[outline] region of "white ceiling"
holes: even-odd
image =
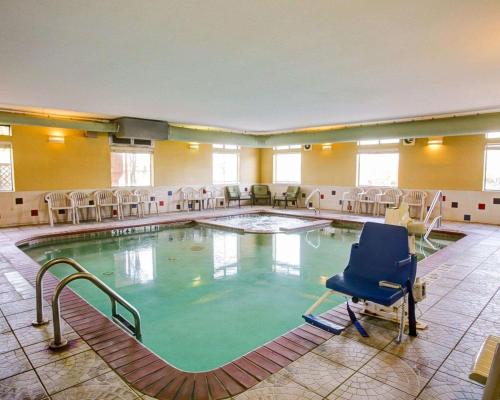
[[[500,108],[500,0],[472,0],[294,0],[226,0],[133,1],[129,0],[3,0],[0,13],[0,105],[70,110],[99,115],[140,117],[253,131],[277,130],[329,124],[348,123]]]

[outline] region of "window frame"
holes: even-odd
[[[14,166],[14,162],[13,147],[11,142],[5,141],[0,141],[0,147],[8,148],[10,152],[10,162],[9,167],[10,165],[11,185],[11,189],[7,190],[0,189],[0,193],[10,193],[15,192],[15,183]],[[4,163],[0,164],[0,165],[4,165],[2,164]]]
[[[486,192],[491,192],[496,193],[500,192],[500,189],[490,189],[486,187],[487,171],[487,166],[488,150],[496,150],[500,152],[500,142],[490,142],[492,143],[487,143],[485,146],[484,153],[484,157],[483,178],[483,191]]]
[[[4,134],[0,133],[0,137],[11,137],[12,135],[12,126],[10,125],[4,124],[0,124],[0,128],[5,127],[9,128],[8,129],[8,133],[6,134]]]
[[[378,149],[365,149],[361,151],[358,151],[357,155],[356,166],[356,186],[381,187],[386,187],[397,188],[399,184],[399,176],[400,156],[399,149],[395,148],[382,148]],[[380,155],[387,154],[398,154],[398,159],[396,175],[396,180],[395,185],[384,184],[380,185],[367,184],[363,184],[360,182],[361,162],[361,156],[368,154],[376,154]]]
[[[272,148],[274,149],[273,156],[273,184],[296,184],[300,185],[302,180],[302,152],[298,149],[302,146],[298,147],[291,145],[293,146],[286,146],[287,148],[285,150],[284,146],[278,146]],[[297,181],[282,181],[277,179],[277,161],[279,155],[285,155],[290,154],[298,155],[300,160],[299,177]]]
[[[240,182],[240,152],[241,146],[237,145],[217,144],[213,144],[212,147],[213,148],[212,155],[212,185],[238,185]],[[215,179],[214,172],[215,172],[214,165],[214,155],[236,155],[236,181],[219,181]]]
[[[149,146],[138,147],[128,146],[111,146],[110,153],[110,172],[111,186],[112,188],[147,187],[154,187],[154,155],[153,148]],[[113,183],[112,162],[113,153],[120,153],[143,154],[148,154],[150,157],[150,185],[117,185]]]
[[[373,139],[359,140],[357,141],[357,145],[362,147],[369,146],[381,146],[392,145],[396,145],[400,144],[401,139],[397,138],[387,138],[385,139]]]

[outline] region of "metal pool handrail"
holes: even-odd
[[[58,349],[66,346],[68,342],[62,336],[61,331],[59,298],[62,291],[68,284],[75,280],[82,279],[88,280],[101,290],[108,295],[112,304],[112,312],[113,320],[131,332],[140,341],[142,337],[140,315],[138,310],[94,275],[88,272],[77,272],[65,278],[56,286],[52,300],[52,312],[54,331],[54,340],[50,342],[49,347],[52,349]],[[129,311],[134,316],[134,327],[115,310],[117,302]]]
[[[36,320],[32,322],[32,326],[39,326],[44,325],[49,323],[49,319],[44,319],[43,314],[43,292],[42,281],[45,274],[49,269],[55,265],[60,264],[66,264],[72,267],[79,272],[88,272],[83,266],[73,259],[65,257],[61,257],[50,260],[43,265],[38,272],[36,278],[36,283],[35,287],[36,291]]]
[[[321,210],[321,193],[319,188],[317,188],[311,192],[306,199],[305,202],[307,208],[313,210],[314,210],[315,215],[317,213],[319,214]],[[310,201],[315,194],[319,195],[318,196],[318,207],[316,208],[312,206],[312,202],[310,207]]]

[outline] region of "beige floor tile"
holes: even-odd
[[[415,362],[403,359],[389,353],[383,351],[379,353],[363,367],[360,370],[360,372],[371,377],[414,396],[417,396],[421,390],[433,375],[435,370],[422,365]]]
[[[457,345],[456,350],[467,354],[472,356],[476,355],[485,339],[486,336],[484,334],[478,335],[473,333],[467,332]]]
[[[4,400],[43,400],[48,399],[47,393],[40,382],[34,371],[25,372],[0,381],[0,398]]]
[[[386,400],[410,400],[415,397],[408,394],[383,383],[360,373],[356,373],[332,393],[327,398],[331,400]]]
[[[282,371],[283,375],[304,386],[322,396],[326,396],[353,374],[355,371],[313,353],[309,353],[291,364]]]
[[[5,332],[7,333],[0,334],[0,353],[2,353],[14,350],[20,348],[20,346],[15,336],[12,332]]]
[[[109,371],[109,367],[105,363],[94,351],[91,350],[36,368],[36,370],[42,382],[50,394],[60,391],[95,377]]]
[[[286,377],[282,373],[278,373],[271,376],[245,392],[235,397],[235,400],[320,400],[322,397]]]
[[[16,330],[14,332],[17,338],[22,346],[27,346],[36,343],[45,341],[53,338],[53,327],[52,323],[51,323],[37,327],[31,326],[24,327]],[[73,332],[73,329],[63,321],[61,321],[62,332],[64,336],[65,335]]]
[[[471,355],[454,350],[448,357],[440,368],[439,371],[453,376],[465,380],[469,380],[468,376],[471,370],[475,357]]]
[[[24,312],[15,314],[8,315],[6,318],[10,325],[14,330],[24,327],[31,326],[31,324],[35,319],[35,310],[29,310]],[[44,314],[45,318],[51,319],[50,307],[46,307],[44,310]]]
[[[0,305],[3,304],[12,302],[23,299],[22,298],[22,296],[13,289],[9,291],[5,291],[2,293],[0,293]]]
[[[500,324],[500,303],[492,302],[491,301],[481,313],[479,316],[479,318]]]
[[[32,297],[31,299],[20,300],[10,303],[0,305],[0,309],[5,316],[9,315],[23,312],[35,309],[35,301]]]
[[[430,322],[427,322],[427,329],[417,330],[418,337],[424,340],[438,344],[451,349],[455,347],[460,340],[464,334],[462,331],[458,330],[442,325]]]
[[[446,296],[434,305],[432,309],[436,308],[450,312],[461,314],[472,317],[476,317],[480,314],[483,309],[485,305],[483,301],[477,300],[467,299],[466,301],[462,300],[448,298]]]
[[[5,318],[0,316],[0,333],[3,333],[8,332],[11,330],[9,324],[8,324],[6,319]]]
[[[313,350],[313,352],[329,359],[334,362],[339,363],[349,368],[357,370],[369,361],[379,350],[342,336],[335,336]]]
[[[398,356],[438,370],[438,368],[452,350],[431,342],[428,342],[422,339],[405,336],[400,344],[394,342],[385,348],[385,351]]]
[[[421,319],[430,322],[436,323],[450,327],[465,332],[470,326],[474,322],[474,317],[469,316],[448,311],[437,308],[436,309],[436,305],[424,312],[424,313]],[[466,305],[462,303],[461,307]]]
[[[367,345],[378,349],[382,349],[387,346],[391,341],[397,337],[397,331],[386,329],[386,328],[371,324],[363,321],[362,324],[366,330],[370,337],[365,337],[361,336],[357,329],[352,325],[346,328],[341,335],[360,342]]]
[[[432,379],[427,386],[422,392],[418,398],[422,400],[456,400],[481,399],[483,388],[474,384],[451,376],[440,372],[438,372]]]
[[[0,354],[0,379],[2,379],[30,370],[31,366],[23,351],[21,349],[17,349],[9,352]]]
[[[23,348],[34,367],[38,367],[73,355],[89,350],[90,346],[75,333],[71,333],[66,336],[69,344],[68,347],[55,351],[48,348],[50,340],[49,340],[31,345]]]
[[[128,387],[114,372],[108,372],[85,382],[64,390],[51,396],[53,400],[130,400],[139,399],[135,392]]]

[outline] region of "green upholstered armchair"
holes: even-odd
[[[300,190],[300,186],[288,186],[287,191],[281,195],[275,194],[273,200],[273,208],[276,204],[280,205],[278,204],[283,201],[286,209],[289,203],[295,203],[295,204],[298,209],[298,197]]]
[[[225,193],[227,201],[228,206],[230,205],[231,201],[238,201],[238,207],[241,207],[241,200],[251,200],[251,196],[246,194],[242,194],[240,189],[238,185],[233,185],[229,186],[225,186]]]
[[[252,198],[252,204],[255,205],[257,201],[261,200],[265,200],[267,204],[271,205],[271,193],[268,186],[266,185],[252,185],[251,188],[250,194]]]

